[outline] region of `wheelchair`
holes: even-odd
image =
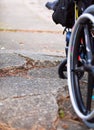
[[[68,87],[71,101],[73,107],[76,113],[81,120],[90,128],[94,128],[94,5],[91,5],[85,9],[80,16],[78,13],[79,13],[77,8],[75,8],[75,21],[74,25],[72,29],[67,31],[66,34],[66,49],[65,47],[66,53],[66,57],[60,64],[58,70],[59,77],[63,79],[67,79],[68,83]],[[76,2],[75,0],[75,7],[77,7]],[[66,74],[67,71],[67,76]]]

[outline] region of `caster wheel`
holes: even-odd
[[[67,59],[64,59],[60,64],[58,70],[59,77],[63,79],[67,79]]]

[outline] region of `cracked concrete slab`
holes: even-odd
[[[9,61],[8,63],[6,59],[3,67],[14,66],[18,65],[18,68],[25,63],[25,67],[27,64],[27,73],[21,75],[19,74],[20,72],[18,70],[18,75],[14,75],[14,73],[11,67],[10,70],[12,74],[13,72],[13,75],[8,76],[8,75],[0,77],[0,122],[2,122],[6,124],[11,128],[15,129],[16,130],[34,130],[32,129],[38,130],[36,129],[42,130],[40,129],[49,130],[59,130],[66,126],[61,125],[66,123],[69,130],[73,129],[81,130],[83,129],[88,130],[85,126],[74,123],[74,125],[70,125],[73,124],[67,120],[68,121],[57,121],[58,119],[58,111],[60,106],[58,105],[59,96],[64,97],[68,96],[67,80],[61,80],[58,76],[58,61],[59,63],[62,57],[49,56],[43,55],[36,55],[34,54],[29,57],[31,58],[22,55],[16,54],[11,54],[13,53],[10,54],[6,54],[2,56],[3,59],[0,61],[4,60],[3,56],[5,56],[7,60],[8,56],[9,58],[10,63]],[[33,61],[34,68],[30,67],[30,63],[28,63],[28,61],[32,63]],[[17,69],[16,67],[15,71],[15,73]],[[22,69],[23,73],[24,69]]]
[[[61,95],[61,98],[67,96],[68,94],[67,82],[67,80],[63,80],[59,79],[57,71],[58,69],[58,65],[57,67],[41,68],[35,68],[31,70],[28,71],[28,76],[24,77],[18,76],[12,77],[14,76],[2,77],[0,79],[0,122],[3,122],[7,124],[16,130],[42,130],[65,130],[65,126],[68,130],[89,130],[82,124],[76,123],[75,120],[71,123],[67,118],[67,122],[66,120],[59,120],[58,122],[58,113],[59,105],[57,101],[58,96]]]
[[[56,99],[58,89],[60,88],[64,89],[63,87],[65,86],[66,82],[66,80],[64,84],[58,77],[56,73],[57,69],[58,68],[53,68],[45,69],[45,77],[43,78],[44,73],[43,72],[42,68],[40,69],[35,69],[34,72],[36,71],[36,73],[38,72],[43,77],[36,77],[32,71],[32,70],[28,73],[29,77],[30,78],[24,77],[4,77],[0,78],[0,90],[1,88],[0,95],[0,121],[2,121],[9,124],[14,128],[22,130],[20,129],[24,129],[29,130],[34,126],[32,125],[36,125],[36,124],[41,126],[48,130],[52,128],[53,128],[53,123],[57,117],[58,107],[58,105]],[[52,71],[53,69],[53,71],[52,75],[51,75],[50,71]],[[47,74],[50,73],[50,75]],[[54,74],[54,77],[52,76]]]
[[[25,53],[25,52],[23,53],[18,51],[18,54],[17,52],[15,53],[4,53],[4,52],[0,54],[0,69],[13,67],[17,67],[24,66],[26,63],[28,59],[36,68],[36,66],[40,67],[43,66],[47,67],[51,66],[55,66],[60,63],[60,62],[62,59],[62,57],[55,56],[43,55],[41,54],[37,55],[39,54]]]
[[[18,54],[11,54],[7,53],[4,53],[0,54],[0,69],[14,66],[16,67],[17,66],[23,66],[21,65],[25,64],[26,61],[25,60],[23,57],[18,56]]]
[[[5,130],[66,130],[64,129],[73,130],[89,130],[81,124],[77,123],[74,121],[69,123],[68,119],[67,122],[64,119],[59,125],[58,118],[58,109],[59,105],[57,102],[57,96],[61,91],[61,97],[66,95],[67,81],[59,79],[57,71],[58,71],[58,67],[52,67],[57,65],[58,61],[62,61],[62,57],[58,57],[64,55],[65,49],[65,36],[58,32],[63,31],[61,26],[55,26],[51,18],[51,15],[48,16],[48,11],[50,15],[52,13],[43,6],[47,0],[9,0],[7,3],[7,0],[0,0],[0,11],[1,9],[0,18],[0,23],[1,27],[0,32],[0,63],[1,69],[9,67],[10,75],[6,75],[0,76],[0,129]],[[21,69],[22,74],[20,75],[19,69]],[[27,72],[23,74],[24,70],[25,68]],[[2,55],[1,51],[6,54]],[[29,2],[29,6],[25,3]],[[36,54],[38,55],[31,54],[31,52]],[[70,103],[66,106],[70,105],[72,103],[68,102]],[[16,69],[12,68],[13,65]],[[17,74],[13,74],[16,72],[17,70]],[[18,67],[22,66],[23,68]],[[48,63],[49,60],[49,65]],[[2,70],[0,73],[1,74]]]

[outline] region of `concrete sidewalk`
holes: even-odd
[[[56,25],[52,20],[51,18],[52,12],[51,12],[45,8],[44,3],[46,1],[40,2],[36,0],[35,1],[37,2],[32,1],[32,2],[24,0],[19,0],[21,1],[15,0],[13,1],[9,0],[7,3],[7,0],[2,1],[2,0],[0,2],[1,7],[0,10],[1,14],[0,15],[0,50],[21,53],[19,52],[24,52],[25,54],[29,52],[30,53],[40,53],[50,55],[58,55],[60,56],[65,55],[65,39],[64,35],[62,35],[63,30],[61,26],[59,25],[56,26]],[[48,14],[49,15],[50,14],[49,18],[47,15]]]
[[[32,55],[32,58],[23,57],[16,54],[2,54],[1,56],[0,67],[1,65],[0,74],[0,85],[1,89],[0,94],[0,121],[4,123],[6,123],[13,128],[21,130],[21,129],[28,130],[32,129],[39,126],[43,129],[45,129],[44,128],[49,130],[54,127],[53,124],[54,122],[57,118],[58,106],[55,97],[57,96],[57,92],[59,88],[65,89],[62,87],[67,83],[61,82],[63,81],[58,78],[57,69],[56,65],[57,66],[59,62],[60,58],[57,57],[58,60],[56,60],[56,57],[50,57],[47,59],[48,56],[45,56],[41,55],[42,59],[37,59],[36,55]],[[7,74],[6,72],[7,69]]]
[[[68,93],[67,81],[59,79],[58,74],[58,66],[61,60],[61,57],[54,57],[42,55],[35,55],[33,54],[31,58],[25,57],[21,55],[10,53],[12,54],[4,54],[6,53],[0,55],[1,58],[0,65],[1,66],[0,73],[0,123],[1,121],[0,128],[2,130],[67,130],[87,130],[87,128],[80,122],[73,119],[71,119],[75,117],[75,114],[71,115],[71,110],[70,108],[71,104],[69,100],[66,98],[69,96]],[[62,107],[62,111],[64,108],[64,116],[61,120],[59,117],[59,109],[61,108],[60,101],[63,106]],[[65,101],[69,101],[67,103],[67,108],[65,109],[66,104]],[[38,60],[38,56],[41,58],[39,59]],[[69,108],[69,110],[66,109]]]
[[[58,77],[58,66],[60,62],[65,55],[65,38],[62,34],[62,30],[61,26],[56,25],[52,22],[51,17],[51,13],[44,7],[43,7],[45,0],[0,0],[0,60],[0,130],[74,130],[88,130],[82,122],[78,119],[73,110],[69,98],[68,89],[66,80],[63,80]],[[63,119],[60,118],[59,111],[62,107],[62,111]]]

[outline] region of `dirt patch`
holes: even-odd
[[[0,130],[17,130],[11,127],[11,126],[4,123],[0,123]]]
[[[46,30],[31,30],[17,29],[10,29],[0,28],[0,32],[25,32],[30,33],[28,32],[33,33],[46,33],[57,34],[61,34],[63,32],[61,31]]]
[[[46,68],[58,66],[57,65],[61,62],[57,61],[52,61],[54,62],[48,61],[42,61],[38,60],[36,61],[32,59],[25,57],[24,58],[26,59],[26,63],[24,65],[20,66],[17,66],[13,67],[15,66],[0,69],[0,77],[13,76],[27,76],[28,78],[28,71],[35,68]]]
[[[75,113],[71,103],[69,94],[68,90],[68,86],[65,86],[65,91],[59,90],[58,94],[56,100],[57,98],[58,110],[58,117],[60,121],[69,121],[78,125],[83,125],[83,122],[82,121]]]

